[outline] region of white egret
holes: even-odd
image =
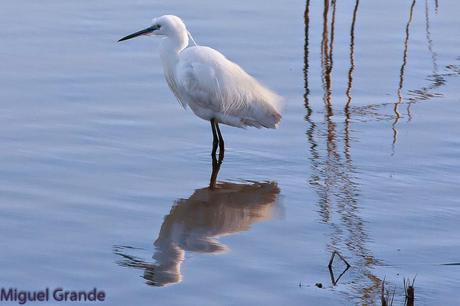
[[[187,28],[179,17],[171,15],[166,15],[153,19],[153,25],[145,29],[122,38],[118,41],[122,41],[143,35],[156,35],[162,37],[160,49],[160,55],[167,83],[181,105],[185,108],[188,104],[196,116],[205,120],[210,121],[213,135],[213,147],[212,154],[214,162],[217,148],[219,145],[219,166],[223,159],[224,149],[224,141],[219,128],[219,123],[242,128],[249,126],[260,128],[276,128],[281,120],[281,98],[276,94],[262,85],[239,66],[229,60],[219,52],[211,48],[202,46],[188,46],[189,40]]]

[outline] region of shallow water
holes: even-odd
[[[455,1],[404,1],[290,2],[236,1],[228,2],[198,1],[183,3],[179,1],[44,1],[4,1],[0,14],[0,86],[0,174],[1,286],[35,290],[49,286],[81,290],[96,287],[106,292],[109,305],[281,305],[378,305],[382,279],[395,294],[396,305],[403,302],[403,278],[415,278],[416,305],[454,305],[460,299],[459,250],[460,113],[460,44],[459,3]],[[170,13],[182,16],[197,42],[218,49],[287,99],[285,115],[279,131],[222,128],[228,149],[218,177],[220,189],[213,193],[206,189],[211,171],[211,136],[209,124],[181,110],[164,82],[155,39],[141,38],[118,45],[116,39],[148,25],[152,16]],[[338,251],[352,266],[335,282],[346,266],[338,260],[333,263],[334,281],[327,266],[333,251]]]

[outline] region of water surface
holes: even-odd
[[[414,278],[417,305],[453,305],[459,300],[459,238],[460,124],[459,120],[460,70],[458,5],[456,1],[283,1],[189,2],[174,1],[45,1],[4,1],[0,14],[0,87],[0,174],[1,286],[34,289],[59,286],[81,290],[96,287],[107,292],[109,305],[306,305],[377,305],[383,278],[395,292],[396,305],[403,302],[403,278]],[[164,82],[155,39],[141,38],[118,45],[116,39],[149,25],[151,17],[171,12],[182,17],[199,44],[215,47],[286,98],[286,111],[279,131],[222,127],[228,149],[218,177],[219,189],[211,193],[207,188],[211,172],[211,132],[208,123],[198,119],[189,111],[182,111]],[[327,265],[333,251],[338,251],[352,266],[336,281],[346,267],[338,260],[333,263],[333,280]]]

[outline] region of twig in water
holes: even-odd
[[[337,284],[339,280],[351,266],[346,260],[345,258],[340,255],[341,254],[336,251],[333,251],[333,252],[328,265],[329,270],[331,279],[333,286],[337,285]],[[337,279],[335,279],[334,274],[332,267],[333,262],[336,254],[337,254],[342,261],[346,264],[346,266],[345,270],[341,273]]]
[[[332,266],[332,265],[335,255],[337,254],[342,261],[348,266],[346,267],[351,267],[351,266],[341,254],[337,251],[333,251],[333,252],[330,259],[328,266],[330,269]]]
[[[381,305],[384,306],[392,306],[393,304],[395,292],[395,290],[394,289],[392,295],[389,290],[385,290],[385,278],[382,282],[381,297]]]
[[[417,276],[415,276],[412,281],[412,284],[408,278],[407,281],[404,277],[405,300],[405,305],[408,306],[414,306],[415,298],[415,292],[414,285],[416,277]]]

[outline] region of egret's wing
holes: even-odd
[[[216,112],[221,111],[220,103],[217,103],[222,100],[222,92],[216,72],[215,68],[207,63],[195,60],[196,61],[185,60],[187,61],[181,61],[177,71],[177,78],[181,96],[190,103],[193,103],[201,107],[209,109]]]
[[[180,95],[188,102],[221,114],[239,121],[235,126],[275,127],[281,118],[280,111],[280,97],[263,86],[236,64],[230,61],[217,51],[207,47],[192,47],[184,50],[181,54],[180,61],[176,73]]]

